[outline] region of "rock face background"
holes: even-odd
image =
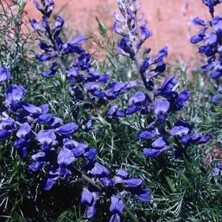
[[[144,13],[148,21],[148,27],[152,30],[153,35],[147,44],[151,47],[154,52],[166,45],[168,46],[170,60],[174,62],[181,59],[191,66],[198,64],[199,60],[197,49],[189,42],[189,38],[191,35],[196,33],[196,29],[192,24],[192,19],[197,16],[201,18],[210,18],[207,7],[203,5],[201,0],[138,0],[137,3],[142,3],[142,8],[140,11]],[[112,15],[114,11],[118,12],[116,0],[55,0],[56,4],[56,12],[60,11],[66,22],[67,27],[71,30],[75,30],[79,33],[89,34],[92,33],[98,33],[97,23],[95,17],[97,16],[107,27],[111,34],[112,32],[113,17]],[[26,11],[29,17],[37,17],[39,14],[33,5],[32,0],[27,0]],[[217,12],[222,12],[222,7],[218,7]]]

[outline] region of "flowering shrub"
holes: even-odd
[[[1,218],[20,221],[24,219],[42,221],[108,221],[112,222],[127,221],[177,221],[183,218],[188,218],[186,211],[194,219],[208,196],[209,190],[214,189],[211,199],[217,207],[210,213],[203,210],[201,218],[215,218],[214,213],[218,212],[220,200],[217,190],[220,186],[211,182],[206,175],[207,167],[203,166],[203,153],[198,145],[209,143],[212,137],[210,131],[203,129],[206,133],[198,133],[190,122],[192,118],[186,105],[190,97],[190,90],[177,89],[179,82],[174,76],[165,76],[166,64],[164,60],[167,55],[167,47],[162,48],[156,55],[151,56],[151,49],[143,49],[143,44],[153,34],[147,27],[147,21],[138,19],[139,8],[134,0],[117,0],[120,14],[114,13],[115,21],[113,27],[119,38],[116,45],[117,53],[113,52],[117,60],[126,58],[128,63],[127,69],[137,74],[131,78],[124,77],[122,81],[114,74],[108,74],[114,63],[107,64],[108,70],[101,72],[100,66],[95,66],[95,61],[84,48],[85,36],[81,35],[68,42],[64,37],[64,19],[58,14],[53,22],[53,12],[55,5],[54,0],[34,0],[34,5],[42,15],[41,21],[30,19],[31,25],[38,37],[39,48],[35,49],[35,57],[31,61],[31,65],[24,65],[31,81],[25,83],[22,72],[19,79],[15,67],[20,64],[2,59],[0,70],[1,104],[0,119],[0,150],[1,154],[0,163],[1,176],[0,187],[2,191],[0,202]],[[195,19],[195,23],[204,27],[200,34],[192,38],[193,44],[205,40],[206,45],[202,49],[207,56],[210,51],[215,61],[211,57],[208,66],[215,70],[218,57],[214,47],[219,48],[219,43],[213,44],[215,33],[205,36],[206,28],[214,23],[219,31],[218,19],[208,24],[200,19]],[[214,17],[214,8],[220,1],[202,1],[210,8],[210,12]],[[219,161],[212,175],[221,175],[221,165]],[[25,56],[20,65],[29,64]],[[4,166],[10,169],[8,172],[4,170]],[[22,10],[23,5],[16,5]],[[39,74],[35,78],[32,73]],[[22,177],[26,181],[21,183]],[[17,201],[18,205],[12,206]],[[31,52],[26,51],[30,56]]]
[[[197,35],[191,37],[191,43],[198,44],[199,53],[203,54],[207,59],[207,63],[202,66],[202,70],[209,73],[209,77],[214,80],[215,80],[216,84],[216,92],[211,98],[211,102],[215,104],[215,105],[219,105],[221,100],[221,88],[220,84],[221,72],[221,40],[220,42],[221,34],[221,29],[222,19],[221,15],[215,15],[214,7],[221,3],[222,1],[214,1],[208,0],[203,2],[209,9],[209,11],[213,19],[208,21],[207,20],[203,20],[197,17],[193,20],[194,25],[200,26],[200,30]],[[217,176],[221,174],[221,159],[220,155],[213,155],[213,157],[208,164],[212,167],[211,176]],[[215,110],[213,115],[219,116],[221,111]],[[211,153],[215,153],[215,146],[208,152]],[[221,126],[214,125],[214,130],[218,130]],[[221,152],[219,147],[217,154]],[[212,156],[208,154],[209,157]]]

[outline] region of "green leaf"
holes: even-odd
[[[107,37],[107,31],[106,26],[102,23],[100,21],[98,17],[96,15],[96,21],[97,21],[100,34],[104,37]]]

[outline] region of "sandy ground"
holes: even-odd
[[[191,66],[197,65],[200,60],[196,48],[189,41],[190,36],[196,33],[196,29],[192,24],[192,19],[197,16],[204,18],[210,18],[207,8],[202,4],[201,0],[138,0],[138,3],[142,4],[141,12],[143,12],[148,21],[148,27],[152,30],[153,34],[152,38],[148,41],[147,45],[152,48],[154,52],[166,45],[168,45],[170,61],[175,62],[182,59]],[[113,17],[112,15],[114,11],[118,12],[115,0],[55,0],[56,4],[56,12],[58,12],[65,18],[67,27],[71,30],[74,30],[80,33],[90,34],[94,33],[94,34],[98,33],[97,23],[95,19],[96,15],[107,27],[111,34],[112,32]],[[32,0],[27,0],[26,11],[29,17],[38,17],[38,13],[33,5]],[[222,7],[219,7],[218,12],[222,12]]]

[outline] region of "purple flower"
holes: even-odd
[[[64,21],[62,17],[61,16],[57,16],[53,30],[54,37],[58,36],[60,33],[63,27],[64,23]]]
[[[38,115],[42,114],[42,110],[41,108],[34,105],[33,104],[25,103],[25,105],[24,103],[22,107],[30,116],[30,114],[34,116],[40,116]]]
[[[157,138],[152,144],[152,147],[150,148],[144,148],[143,151],[144,155],[148,157],[155,157],[159,156],[162,152],[168,149],[169,144],[167,140],[163,137],[161,137]]]
[[[44,164],[46,160],[46,153],[42,151],[41,151],[37,153],[33,155],[32,154],[32,159],[35,161],[29,165],[29,170],[35,172],[41,169]]]
[[[153,59],[153,62],[156,63],[162,62],[165,57],[166,57],[168,53],[168,49],[166,46],[162,48]]]
[[[85,211],[84,216],[89,219],[93,219],[96,213],[96,209],[95,205],[91,205],[93,206],[87,206],[86,210]]]
[[[100,178],[100,181],[104,187],[109,188],[111,189],[114,185],[113,180],[111,178],[107,177],[102,177],[104,178]]]
[[[116,196],[112,196],[111,199],[111,204],[109,209],[112,214],[120,214],[122,213],[125,206],[122,199],[119,195],[114,195]]]
[[[129,175],[129,173],[125,170],[121,169],[117,169],[119,170],[116,170],[116,175],[117,175],[123,178],[127,178]]]
[[[57,55],[56,51],[53,50],[55,49],[50,49],[49,51],[42,54],[36,54],[36,60],[37,58],[40,62],[44,62],[53,59],[51,58],[55,58]]]
[[[50,144],[51,146],[53,142],[56,141],[56,136],[54,132],[54,130],[40,130],[38,134],[37,135],[37,140],[42,146],[42,148],[47,150],[50,149]]]
[[[110,219],[109,222],[120,222],[121,220],[119,214],[113,214]]]
[[[5,92],[5,99],[4,103],[6,106],[11,108],[14,109],[18,108],[21,103],[22,100],[24,96],[26,91],[25,90],[23,86],[21,85],[18,86],[13,84],[14,85],[10,85],[8,89]]]
[[[50,17],[51,14],[55,6],[55,4],[53,0],[45,0],[44,2],[43,0],[44,11],[46,16],[49,17]]]
[[[175,126],[170,132],[171,135],[173,136],[177,136],[182,137],[186,135],[190,132],[190,128],[180,125],[179,126]]]
[[[148,157],[155,157],[159,156],[162,152],[166,150],[165,148],[163,149],[158,149],[148,148],[144,148],[143,151],[144,155]]]
[[[193,19],[193,23],[196,25],[202,26],[206,26],[207,25],[206,21],[203,20],[198,17],[197,17]]]
[[[140,132],[138,136],[139,139],[144,140],[150,139],[158,135],[159,135],[159,133],[157,129],[153,128],[148,128],[147,130],[143,131]]]
[[[114,106],[111,106],[107,113],[107,116],[110,117],[115,116],[118,110],[118,106],[116,105],[112,105]]]
[[[17,127],[16,126],[14,119],[11,118],[7,116],[7,117],[2,119],[0,123],[0,130],[12,130],[10,131],[16,130]]]
[[[93,204],[94,200],[93,193],[88,190],[89,189],[83,188],[83,190],[81,198],[81,202],[82,204],[86,204],[90,206]]]
[[[136,92],[134,96],[129,99],[129,105],[135,105],[133,104],[139,105],[137,104],[142,104],[146,101],[147,97],[147,95],[143,92],[140,91]]]
[[[152,34],[152,33],[146,26],[146,22],[145,24],[140,26],[140,40],[139,45],[142,45],[145,40],[149,38]]]
[[[45,77],[48,77],[56,74],[57,72],[58,64],[55,62],[53,62],[51,66],[49,71],[46,71],[41,74]]]
[[[79,126],[76,124],[72,122],[71,123],[67,123],[67,124],[61,126],[54,131],[57,133],[63,135],[68,135],[72,134],[78,130]]]
[[[170,131],[170,135],[175,137],[180,140],[178,141],[182,144],[186,146],[190,144],[202,144],[208,142],[211,138],[211,136],[209,134],[203,135],[199,133],[194,133],[196,134],[191,135],[192,128],[191,124],[188,123],[182,120],[177,120],[174,125],[174,126]]]
[[[212,169],[211,174],[213,176],[217,176],[222,175],[222,162],[221,161],[217,161],[216,164],[216,166]]]
[[[126,188],[131,189],[136,189],[142,186],[143,182],[141,179],[137,178],[133,178],[129,179],[125,179],[124,182]]]
[[[212,137],[212,136],[208,134],[202,135],[201,133],[199,139],[200,140],[194,141],[198,144],[202,144],[206,143],[213,138]],[[192,137],[191,138],[192,140]]]
[[[176,85],[177,81],[174,77],[170,76],[168,77],[167,77],[161,87],[158,89],[157,94],[161,95],[166,98],[171,98],[173,96],[173,92],[172,91],[175,86]]]
[[[151,199],[151,192],[148,190],[144,189],[139,191],[136,193],[136,198],[141,201],[144,202],[149,202]]]
[[[20,138],[27,138],[32,134],[32,130],[30,125],[27,123],[23,123],[25,124],[22,124],[16,134],[17,137]]]
[[[96,162],[93,168],[89,171],[91,175],[92,174],[93,176],[100,177],[104,177],[109,176],[110,172],[107,168]]]
[[[132,42],[124,37],[120,40],[120,41],[118,45],[119,49],[118,47],[119,51],[118,52],[123,55],[126,56],[130,57],[130,58],[134,59],[135,53],[134,49],[133,48]]]
[[[61,126],[62,122],[62,119],[57,117],[52,117],[50,121],[49,120],[48,124],[51,128],[55,128]]]
[[[168,113],[166,112],[169,110],[170,104],[167,100],[161,99],[155,99],[154,104],[154,113],[157,115]]]
[[[203,0],[203,3],[209,7],[211,15],[212,15],[212,20],[210,21],[205,21],[198,18],[194,18],[194,24],[200,26],[200,30],[197,35],[193,36],[191,39],[191,43],[196,44],[198,43],[199,51],[199,53],[203,53],[208,59],[206,65],[202,66],[202,70],[206,71],[210,71],[210,78],[217,80],[221,77],[222,67],[221,56],[222,58],[222,49],[221,45],[220,40],[222,36],[222,17],[221,15],[217,16],[214,16],[214,7],[218,4],[222,2],[221,0]],[[215,96],[211,99],[215,102],[219,101],[219,97]]]
[[[71,164],[75,159],[75,157],[71,150],[70,150],[66,148],[65,148],[63,149],[62,149],[58,155],[57,162],[59,165],[63,166],[67,166]]]
[[[161,137],[159,137],[159,138],[155,140],[152,144],[152,146],[156,149],[161,149],[165,148],[168,144],[168,143],[165,138]]]
[[[36,121],[37,121],[37,122],[42,124],[47,123],[47,124],[52,120],[53,116],[52,114],[41,114]]]
[[[27,147],[28,143],[26,139],[22,138],[20,138],[16,140],[15,141],[13,145],[15,148],[23,150],[21,149],[25,148],[27,149]]]
[[[47,178],[47,179],[43,181],[42,186],[44,189],[48,191],[51,190],[51,189],[56,182],[57,180],[57,178]]]
[[[45,16],[50,17],[51,14],[55,6],[55,4],[53,0],[47,0],[41,1],[42,3],[42,5],[39,4],[37,0],[34,0],[35,7]]]
[[[178,107],[178,109],[182,109],[185,102],[188,101],[189,97],[189,91],[187,90],[182,91],[184,92],[179,93],[177,99],[176,97],[175,101]]]
[[[75,39],[70,42],[70,44],[75,45],[79,45],[83,43],[85,39],[85,36],[83,35],[81,35],[75,38]]]
[[[11,74],[10,70],[6,67],[4,66],[3,65],[0,69],[0,84],[2,84],[10,78]]]
[[[87,91],[92,91],[90,92],[98,90],[100,87],[99,83],[95,82],[88,82],[90,83],[86,83],[84,87],[85,87]]]
[[[85,151],[84,156],[90,161],[96,158],[96,149],[91,148],[87,148]]]
[[[11,131],[7,130],[0,130],[0,140],[4,140],[8,138],[11,134]]]
[[[33,1],[35,6],[37,10],[42,10],[42,8],[40,4],[39,4],[37,0],[35,0]]]
[[[32,27],[36,32],[40,32],[44,33],[45,31],[45,30],[35,19],[31,19],[30,22]]]

